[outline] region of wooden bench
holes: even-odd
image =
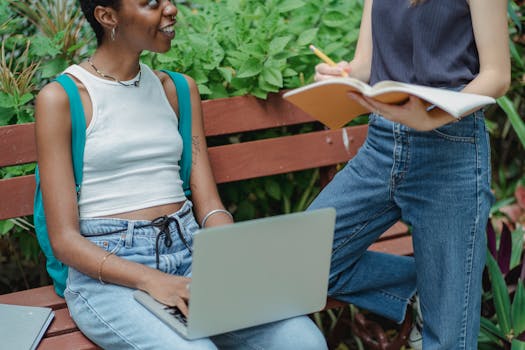
[[[321,185],[326,184],[336,171],[336,165],[347,161],[354,156],[366,138],[367,125],[349,127],[339,130],[325,130],[315,123],[317,130],[311,132],[260,140],[210,147],[209,151],[215,177],[218,184],[315,168],[319,168],[321,172]],[[273,94],[266,100],[260,100],[250,96],[236,97],[204,101],[203,106],[206,133],[208,137],[250,132],[272,128],[297,125],[314,122],[310,117],[282,99],[279,94]],[[55,318],[48,330],[38,349],[99,349],[84,336],[70,317],[64,300],[54,293],[52,285],[14,293],[0,295],[0,303],[52,307],[55,311]],[[24,164],[35,162],[36,158],[34,135],[34,123],[0,127],[0,167]],[[32,215],[34,176],[29,175],[0,180],[0,220]],[[399,222],[384,233],[378,241],[371,246],[371,250],[386,252],[402,255],[412,255],[412,242],[406,226]],[[327,308],[331,308],[344,305],[336,301],[328,299]],[[344,135],[347,141],[345,146]]]

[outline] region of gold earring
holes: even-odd
[[[116,27],[113,27],[111,31],[110,36],[111,40],[114,41],[115,39],[115,37]]]

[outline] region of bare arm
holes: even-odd
[[[507,12],[507,2],[503,0],[494,0],[490,1],[478,0],[469,0],[475,39],[480,61],[480,73],[465,87],[464,92],[475,93],[490,96],[497,98],[503,96],[509,88],[511,67],[510,66],[510,55],[508,41]]]
[[[67,265],[72,267],[98,280],[100,265],[108,252],[91,243],[80,234],[77,202],[71,158],[71,127],[69,107],[69,102],[65,91],[56,83],[51,83],[43,89],[37,97],[35,114],[36,120],[36,135],[38,160],[40,171],[42,191],[50,241],[56,257]],[[144,290],[166,304],[179,306],[183,309],[185,305],[183,300],[188,298],[187,284],[189,279],[182,277],[169,275],[146,266],[111,255],[106,260],[103,267],[103,277],[104,281]],[[157,285],[163,285],[163,290],[159,291],[155,289]]]
[[[202,109],[199,91],[193,79],[187,76],[185,76],[189,84],[191,97],[192,111],[192,167],[191,172],[190,185],[192,192],[192,201],[194,204],[194,210],[196,218],[200,224],[206,214],[215,209],[224,209],[224,206],[219,196],[217,188],[210,164],[207,148],[203,120]],[[161,79],[171,105],[177,112],[178,108],[178,102],[176,98],[176,91],[172,81],[168,76],[162,74]],[[209,217],[206,224],[207,227],[225,224],[232,223],[231,218],[223,213],[218,213]]]
[[[372,35],[371,18],[372,4],[373,0],[365,0],[364,5],[358,40],[353,60],[349,62],[343,61],[338,63],[336,67],[332,67],[325,63],[321,63],[316,66],[315,80],[318,81],[337,77],[341,77],[343,70],[347,72],[350,76],[358,79],[364,82],[368,82],[370,78],[372,54]]]

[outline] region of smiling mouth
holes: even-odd
[[[173,34],[175,31],[175,22],[174,22],[159,29],[160,32],[167,34]]]
[[[165,27],[159,30],[162,32],[167,34],[171,34],[175,32],[174,27],[175,26],[168,26],[170,27]]]

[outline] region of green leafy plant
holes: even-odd
[[[493,182],[498,200],[510,200],[511,196],[510,190],[516,181],[522,177],[525,172],[525,124],[523,118],[525,114],[525,62],[524,58],[525,42],[524,26],[525,18],[525,3],[520,0],[508,0],[509,42],[511,58],[511,86],[505,97],[498,99],[498,105],[488,109],[486,123],[491,134],[492,157],[494,173]]]
[[[80,34],[85,34],[83,31],[84,20],[80,9],[75,2],[67,0],[8,0],[8,2],[13,9],[29,21],[37,29],[37,34],[32,39],[35,44],[33,47],[33,54],[38,57],[47,58],[41,69],[42,78],[49,78],[54,76],[67,67],[78,56],[81,49],[85,49],[87,41],[90,37]]]
[[[308,49],[308,44],[316,43],[335,59],[350,58],[357,39],[355,32],[359,25],[362,2],[357,0],[342,2],[331,0],[317,1],[295,0],[229,0],[221,1],[202,0],[191,2],[191,7],[179,6],[177,37],[170,52],[160,55],[145,53],[143,59],[153,66],[159,66],[187,73],[195,79],[204,98],[215,98],[250,94],[265,99],[268,93],[301,85],[313,77],[313,68],[318,60]]]
[[[4,41],[0,49],[0,125],[5,125],[10,123],[14,117],[18,123],[27,122],[32,118],[32,109],[27,105],[34,97],[35,86],[32,80],[40,64],[40,61],[31,61],[28,57],[28,53],[30,46],[29,40],[22,52],[19,47],[13,47],[10,53],[6,53]]]
[[[507,225],[503,223],[499,243],[499,248],[496,249],[497,235],[490,221],[487,228],[488,247],[487,262],[484,278],[484,295],[482,309],[481,330],[478,338],[479,344],[479,349],[491,349],[520,350],[525,348],[525,287],[524,283],[525,275],[525,255],[523,251],[523,230],[520,226],[512,233]]]

